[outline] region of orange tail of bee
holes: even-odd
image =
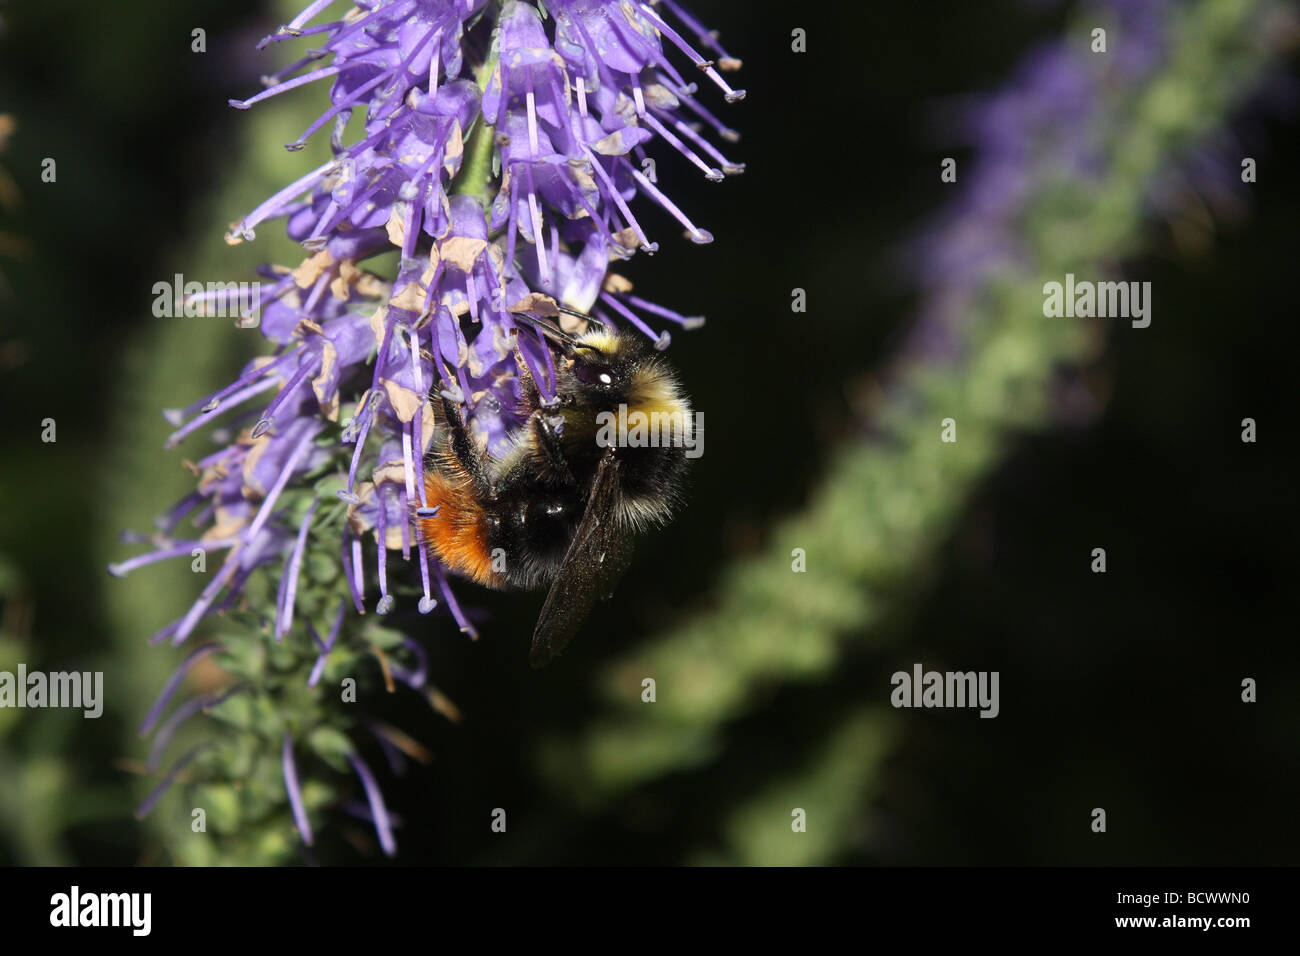
[[[435,472],[425,473],[425,494],[428,508],[438,508],[438,513],[431,517],[417,517],[416,522],[423,539],[447,567],[486,586],[500,588],[506,586],[503,577],[492,568],[492,558],[488,543],[488,522],[485,512],[467,488],[457,481]]]

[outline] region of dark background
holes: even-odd
[[[846,844],[838,863],[1292,863],[1298,848],[1300,653],[1296,652],[1295,363],[1295,223],[1300,220],[1295,116],[1271,115],[1241,130],[1265,171],[1250,192],[1250,213],[1199,256],[1179,252],[1158,220],[1150,225],[1149,257],[1128,267],[1160,293],[1151,329],[1115,332],[1097,370],[1114,390],[1097,422],[1025,437],[971,501],[907,610],[886,624],[908,661],[950,661],[1002,671],[1002,716],[986,722],[960,711],[914,712],[880,779],[872,839]],[[647,297],[710,320],[702,331],[678,336],[671,352],[710,428],[686,513],[643,545],[614,605],[599,608],[580,647],[540,675],[526,668],[524,647],[540,598],[483,596],[478,644],[448,629],[429,645],[435,679],[468,716],[455,728],[413,706],[393,719],[436,752],[435,766],[385,789],[402,818],[402,862],[675,863],[703,843],[754,785],[743,758],[666,779],[593,817],[548,794],[531,769],[537,740],[583,726],[591,712],[590,673],[701,601],[730,557],[757,548],[773,520],[802,506],[834,445],[858,429],[845,384],[881,365],[897,342],[915,301],[894,260],[903,241],[948,198],[933,173],[942,155],[967,155],[936,139],[929,119],[941,98],[998,87],[1031,43],[1057,35],[1069,8],[1014,3],[846,5],[839,9],[698,1],[691,6],[743,60],[748,99],[725,114],[745,138],[728,151],[749,164],[744,177],[714,187],[661,160],[661,187],[717,238],[704,248],[673,240],[629,271]],[[196,221],[196,208],[249,129],[224,101],[252,90],[260,68],[250,44],[281,21],[253,1],[49,3],[5,9],[0,106],[20,121],[3,161],[24,199],[5,221],[29,241],[24,256],[0,261],[5,276],[0,550],[22,573],[42,652],[57,660],[100,651],[113,641],[99,610],[113,580],[86,541],[113,452],[113,396],[152,299],[144,291],[169,274],[180,237],[229,222]],[[845,660],[828,687],[775,689],[761,709],[727,730],[731,753],[782,753],[794,765],[840,712],[884,688],[894,665],[862,652]],[[78,863],[136,863],[145,837],[124,804],[66,834]],[[80,726],[65,746],[93,781],[112,781],[129,732],[114,717]],[[483,809],[508,803],[530,840],[492,843]],[[1099,841],[1078,823],[1094,805],[1107,807],[1111,839]],[[210,51],[197,69],[187,40],[194,25],[207,28]],[[324,861],[361,859],[341,838],[325,837]],[[1094,546],[1107,547],[1107,575],[1081,573]],[[59,188],[39,182],[40,159],[59,156]],[[1238,686],[1247,675],[1259,681],[1259,704],[1242,706]],[[40,419],[59,420],[58,446],[39,444]],[[809,53],[790,53],[789,30],[809,29]],[[790,289],[808,289],[809,313],[789,313]],[[1239,421],[1257,419],[1259,442],[1242,445]],[[675,237],[668,219],[649,212],[650,231]],[[199,386],[169,400],[179,406],[204,391]],[[185,353],[153,356],[184,367]]]

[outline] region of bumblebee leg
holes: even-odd
[[[532,413],[529,424],[536,441],[536,446],[544,460],[567,485],[577,488],[577,483],[568,464],[558,432],[546,413],[540,409]]]
[[[519,377],[521,396],[520,406],[523,412],[531,414],[539,408],[541,403],[541,397],[530,369],[525,359],[519,344],[519,330],[515,329],[513,333],[513,348],[516,365],[519,371]]]
[[[445,396],[441,396],[443,417],[450,434],[450,449],[456,460],[479,489],[485,491],[491,491],[491,483],[485,471],[482,459],[464,423],[458,403],[454,402]]]

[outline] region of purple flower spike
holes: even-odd
[[[389,550],[416,556],[423,588],[419,612],[434,610],[433,581],[462,631],[474,633],[428,549],[413,531],[411,511],[425,506],[424,461],[433,437],[431,389],[461,404],[468,427],[493,454],[507,450],[519,426],[519,375],[531,374],[545,403],[553,401],[554,357],[532,329],[521,334],[514,314],[559,305],[637,330],[662,349],[672,341],[662,322],[692,330],[704,321],[628,293],[631,284],[610,273],[610,264],[656,248],[632,209],[641,196],[670,213],[695,243],[714,238],[658,187],[644,165],[658,147],[715,181],[744,170],[719,147],[738,138],[705,104],[701,86],[727,103],[744,97],[723,76],[741,65],[681,4],[606,0],[487,3],[483,0],[371,0],[336,20],[320,19],[330,4],[313,2],[261,45],[310,36],[314,49],[265,81],[265,90],[231,104],[242,110],[318,83],[328,84],[330,104],[290,146],[328,128],[333,157],[272,195],[230,228],[229,242],[250,241],[261,224],[279,217],[307,254],[297,267],[266,267],[260,331],[277,352],[249,364],[231,385],[170,413],[172,447],[224,415],[226,448],[200,462],[198,489],[162,521],[166,535],[191,514],[199,535],[163,539],[151,553],[112,565],[114,574],[201,548],[230,550],[189,612],[164,633],[182,643],[205,615],[232,606],[249,577],[263,567],[281,568],[273,632],[281,640],[292,626],[299,573],[319,508],[291,529],[284,524],[289,501],[307,476],[344,461],[347,480],[337,497],[349,506],[339,553],[357,612],[366,608],[370,569],[378,571],[379,613],[391,609]],[[394,246],[400,253],[391,281],[365,270],[366,261]]]
[[[152,810],[178,776],[192,760],[211,745],[206,743],[197,746],[185,754],[170,768],[161,781],[150,793],[145,800],[136,810],[134,815],[139,820],[144,819]]]
[[[156,770],[169,743],[178,729],[195,714],[208,712],[223,702],[246,688],[240,684],[220,694],[208,695],[192,698],[181,705],[160,725],[152,743],[146,763],[146,768],[152,772]]]
[[[172,674],[142,723],[139,733],[142,737],[148,734],[165,709],[172,696],[192,667],[201,659],[215,652],[222,650],[222,645],[216,642],[210,642],[195,649],[185,658]]]
[[[348,759],[361,781],[365,792],[378,837],[384,853],[392,858],[396,853],[396,844],[392,833],[391,822],[378,785],[369,768],[359,756],[349,754]]]
[[[347,605],[346,601],[341,601],[331,629],[326,639],[322,641],[309,622],[308,627],[309,632],[320,651],[319,655],[308,678],[308,687],[315,687],[319,681],[327,662],[328,656],[334,645],[343,622],[345,616]]]
[[[297,583],[305,545],[312,518],[315,514],[319,501],[313,500],[301,524],[294,548],[289,557],[282,580],[282,593],[279,603],[275,629],[276,639],[280,640],[289,630],[292,625]]]
[[[283,742],[282,753],[282,766],[285,785],[295,823],[307,847],[313,844],[313,835],[299,785],[297,771],[293,756],[293,745],[292,736],[286,731]]]
[[[258,46],[307,38],[311,47],[231,106],[244,112],[272,99],[295,102],[313,85],[328,92],[328,105],[279,138],[293,152],[316,134],[327,138],[332,155],[246,212],[225,234],[229,244],[255,241],[257,230],[277,219],[301,250],[301,261],[262,267],[256,326],[269,353],[248,363],[227,386],[167,411],[168,449],[209,436],[220,447],[193,455],[196,488],[158,521],[157,534],[130,538],[150,548],[109,567],[117,575],[168,558],[196,560],[221,550],[190,609],[151,638],[180,646],[213,614],[246,610],[290,658],[304,647],[294,622],[324,606],[338,609],[327,639],[306,619],[308,686],[318,687],[331,649],[346,642],[345,621],[368,612],[394,613],[419,576],[418,614],[427,615],[442,605],[461,632],[477,636],[443,565],[420,534],[415,518],[429,518],[424,462],[434,447],[435,412],[444,399],[457,403],[471,438],[494,456],[509,451],[523,425],[521,380],[531,376],[544,407],[556,405],[557,359],[538,329],[518,316],[583,312],[667,349],[672,331],[697,328],[704,320],[643,298],[610,266],[659,248],[638,217],[647,204],[666,210],[693,243],[711,242],[713,235],[659,186],[650,161],[677,164],[713,182],[745,169],[726,154],[739,135],[714,112],[745,96],[726,77],[741,65],[680,3],[618,0],[361,0],[350,10],[315,0]],[[394,853],[390,821],[368,769],[354,757],[385,852]],[[286,786],[298,828],[310,842],[288,735],[268,744],[282,749]],[[144,732],[155,726],[187,667],[213,645],[188,656],[146,719]],[[197,295],[191,305],[230,306],[228,292]],[[197,710],[192,703],[174,714],[164,738]],[[419,668],[398,678],[422,685],[427,668]],[[341,569],[341,575],[316,574],[326,561]]]

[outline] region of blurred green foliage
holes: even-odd
[[[715,601],[676,629],[605,668],[601,682],[608,713],[574,738],[545,744],[541,759],[555,788],[587,804],[717,758],[728,723],[740,719],[780,682],[810,683],[825,679],[840,661],[850,632],[879,643],[878,624],[916,597],[911,581],[930,563],[977,484],[999,463],[1015,436],[1053,423],[1051,384],[1061,368],[1092,361],[1100,345],[1096,324],[1042,319],[1043,276],[1107,276],[1118,261],[1137,252],[1150,183],[1218,125],[1249,90],[1271,58],[1262,41],[1267,4],[1208,1],[1180,8],[1170,30],[1166,66],[1139,89],[1107,82],[1108,60],[1097,57],[1095,135],[1109,162],[1099,182],[1062,178],[1046,156],[1025,170],[1030,185],[1019,239],[1028,256],[991,272],[962,322],[961,358],[948,368],[921,361],[901,368],[875,423],[879,435],[838,449],[808,506],[773,529],[760,555],[733,563],[721,576]],[[877,693],[877,707],[847,712],[822,757],[804,776],[770,785],[759,798],[736,807],[726,825],[724,861],[827,863],[842,853],[887,752],[890,721],[885,693]],[[814,841],[778,825],[801,795],[816,794],[829,803]],[[1085,16],[1069,30],[1074,42],[1085,48],[1093,19]],[[639,691],[644,677],[654,678],[660,691],[653,706],[642,702]],[[942,423],[951,416],[957,424],[957,441],[941,442]],[[806,554],[807,572],[795,574],[792,564],[799,549]],[[771,770],[780,779],[784,763],[775,759]]]

